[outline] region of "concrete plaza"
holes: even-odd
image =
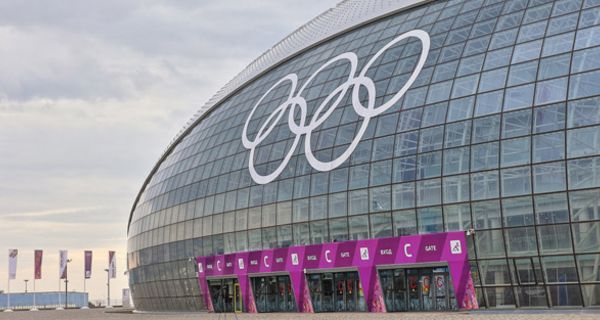
[[[0,313],[0,320],[8,319],[23,320],[27,319],[44,320],[69,320],[92,319],[120,320],[173,319],[225,320],[244,319],[279,319],[334,320],[392,319],[413,320],[438,319],[517,320],[525,320],[566,319],[572,320],[581,319],[600,319],[600,309],[584,310],[510,310],[463,312],[423,313],[392,313],[384,314],[362,313],[331,313],[309,314],[287,313],[255,314],[219,314],[197,313],[132,313],[125,310],[114,309],[109,311],[102,309],[89,310],[41,311],[37,312],[21,311],[9,313]]]

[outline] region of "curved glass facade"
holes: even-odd
[[[131,217],[128,234],[128,263],[131,289],[136,307],[142,310],[204,310],[192,257],[299,245],[471,229],[468,252],[480,307],[600,306],[600,92],[600,1],[596,0],[461,0],[432,2],[398,12],[356,28],[299,53],[243,87],[200,120],[158,166],[141,193]],[[374,55],[399,35],[417,29],[426,31],[431,42],[423,68],[401,99],[380,115],[370,118],[363,133],[364,115],[357,114],[355,104],[383,106],[408,82],[424,49],[422,42],[412,36],[393,44],[373,60]],[[331,59],[348,51],[357,56],[356,70],[372,81],[373,90],[368,91],[362,82],[352,83],[362,88],[335,91],[349,81],[351,62]],[[257,175],[266,176],[283,167],[270,183],[257,184],[249,171],[250,152],[241,140],[248,118],[247,139],[265,138],[255,147],[252,160]],[[343,155],[358,134],[361,140],[345,161],[332,170],[318,171],[310,164],[331,161]],[[300,92],[307,104],[304,112],[298,105],[273,113],[290,98],[290,91]],[[321,120],[312,130],[309,141],[296,131],[314,118]],[[286,82],[276,83],[291,73],[297,74],[297,88]],[[307,160],[307,147],[316,161]],[[316,112],[328,96],[327,107]]]

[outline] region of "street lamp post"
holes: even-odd
[[[67,259],[66,262],[67,263],[65,269],[66,267],[65,278],[65,310],[67,309],[68,305],[68,263],[69,263],[73,260],[71,259]]]
[[[28,282],[29,280],[28,279],[24,279],[25,287],[25,293],[27,293],[28,292],[27,287]]]
[[[104,269],[105,272],[107,272],[107,304],[106,308],[111,308],[110,301],[110,273],[109,269]]]

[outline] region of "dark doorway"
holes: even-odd
[[[403,269],[387,269],[378,271],[380,278],[387,312],[412,311],[457,310],[456,301],[450,276],[447,267],[433,267],[435,268]]]
[[[243,308],[239,284],[237,278],[228,278],[226,279],[209,279],[208,283],[212,301],[215,312],[219,313],[228,312],[242,312]]]
[[[344,312],[365,311],[366,307],[360,280],[357,272],[319,273],[307,275],[308,285],[310,290],[313,307],[315,312]]]
[[[251,278],[252,287],[258,312],[293,312],[297,311],[292,288],[289,276],[284,275],[278,276],[255,277]]]

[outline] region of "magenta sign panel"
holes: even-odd
[[[196,257],[200,288],[209,312],[214,310],[208,288],[207,278],[216,277],[236,277],[239,282],[243,303],[248,312],[255,313],[257,309],[250,285],[249,276],[259,276],[263,274],[284,272],[289,274],[296,303],[299,312],[314,312],[305,275],[305,270],[322,270],[333,271],[337,268],[357,268],[368,311],[373,312],[386,312],[381,285],[377,273],[377,268],[381,266],[396,266],[443,262],[448,265],[458,306],[462,309],[477,309],[478,307],[468,262],[465,232],[449,232],[442,233],[362,240],[330,243],[246,252],[212,256]]]

